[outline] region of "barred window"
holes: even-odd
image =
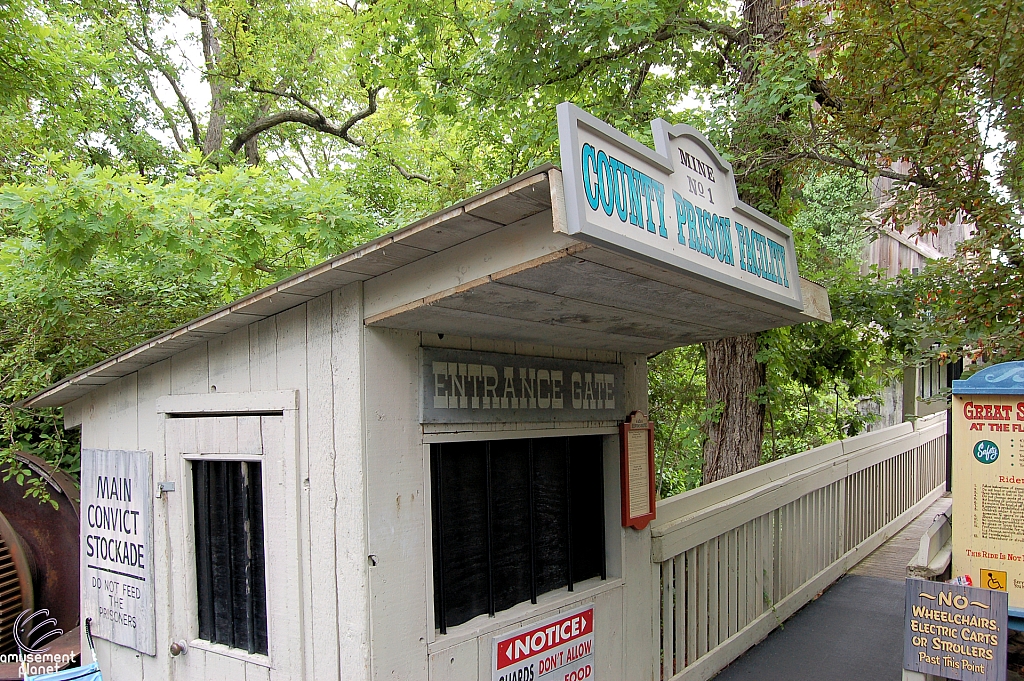
[[[196,460],[192,462],[199,638],[254,653],[267,654],[268,649],[261,463],[253,462]]]
[[[606,578],[602,436],[571,437],[444,443],[431,445],[431,464],[435,625],[442,633],[483,613],[492,615],[527,600],[536,603],[538,596],[595,577]]]

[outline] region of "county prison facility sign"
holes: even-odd
[[[1024,362],[1008,362],[987,367],[966,379],[953,382],[953,569],[955,575],[969,575],[976,586],[1007,592],[1012,616],[1024,610]]]
[[[96,636],[150,655],[156,655],[156,630],[153,561],[153,538],[152,453],[145,451],[83,449],[81,475],[81,510],[82,617],[92,619],[92,631]]]
[[[1005,593],[981,588],[954,585],[918,579],[906,579],[904,669],[963,681],[1005,681],[1007,669],[1007,601]]]
[[[654,151],[569,103],[558,106],[559,128],[568,232],[576,237],[737,289],[800,310],[802,302],[792,235],[786,227],[739,201],[732,169],[702,134],[688,125],[671,125],[659,118],[652,123]]]

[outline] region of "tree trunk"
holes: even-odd
[[[754,359],[758,350],[757,333],[704,343],[706,363],[707,407],[716,418],[707,424],[707,438],[704,448],[703,483],[707,484],[757,466],[760,462],[765,418],[765,407],[757,401],[757,392],[765,383],[765,367]]]
[[[761,458],[766,408],[756,400],[758,390],[765,385],[766,368],[755,359],[758,348],[757,333],[705,343],[707,406],[716,419],[707,424],[707,439],[704,446],[703,483],[707,484],[757,466]],[[766,44],[778,43],[783,38],[785,13],[775,0],[746,0],[743,7],[745,38],[741,46],[751,58],[754,50]],[[777,203],[783,188],[782,172],[778,169],[770,169],[760,180]],[[757,79],[757,59],[748,58],[742,69],[738,86],[741,90]],[[740,188],[740,198],[753,205],[753,197]]]
[[[225,105],[224,98],[228,88],[224,80],[217,72],[219,68],[220,42],[216,35],[214,19],[204,1],[200,6],[200,18],[201,38],[207,79],[211,96],[209,120],[203,145],[203,155],[209,157],[222,148],[226,123]]]

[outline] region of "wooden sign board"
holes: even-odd
[[[573,360],[449,349],[421,348],[421,423],[543,422],[620,421],[625,415],[625,371],[622,365]]]
[[[92,618],[92,632],[96,636],[149,655],[156,655],[156,640],[153,527],[152,452],[144,451],[83,449],[81,473],[81,520],[82,618]]]
[[[732,167],[700,132],[685,124],[671,125],[660,118],[652,122],[653,150],[566,101],[557,107],[567,232],[574,237],[671,270],[687,274],[797,312],[803,311],[793,236],[788,228],[739,200]]]
[[[1010,362],[991,366],[962,381],[954,381],[952,406],[953,428],[953,575],[968,575],[975,586],[1007,592],[1010,610],[1017,611],[1024,608],[1024,362]]]
[[[971,681],[1005,681],[1007,672],[1007,597],[1006,592],[907,578],[904,651],[904,669],[951,679]]]
[[[641,411],[634,411],[620,427],[621,473],[622,526],[643,530],[655,517],[656,511],[655,503],[654,425]]]

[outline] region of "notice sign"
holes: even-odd
[[[1024,362],[1009,362],[991,366],[962,381],[954,381],[952,407],[953,429],[953,570],[955,575],[970,575],[974,586],[1008,592],[1010,608],[1024,608]]]
[[[495,638],[493,643],[492,666],[492,681],[581,681],[594,679],[594,649],[593,604],[582,608],[560,614],[541,623],[531,625]]]
[[[906,579],[906,597],[904,669],[951,679],[971,681],[1005,681],[1007,672],[1007,593],[973,587],[959,586],[917,579]]]
[[[96,636],[149,655],[156,655],[156,633],[153,570],[153,529],[152,452],[138,451],[83,449],[81,476],[81,563],[83,572],[82,595],[82,617],[92,618],[92,632]]]
[[[636,410],[620,428],[621,456],[621,468],[622,526],[643,530],[655,516],[654,445],[654,424],[641,412]]]

